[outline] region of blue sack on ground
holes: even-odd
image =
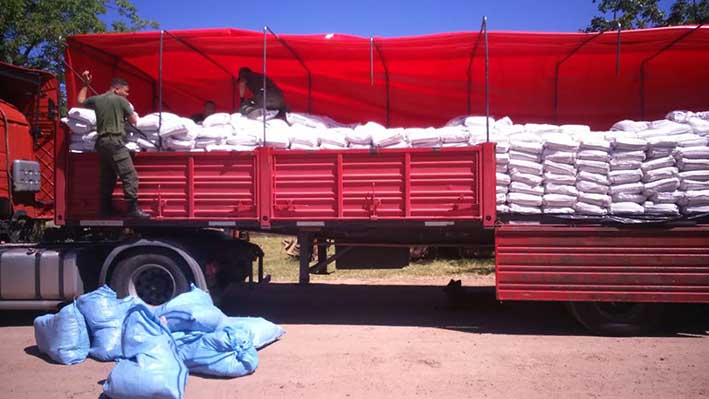
[[[160,320],[164,318],[171,332],[184,331],[197,331],[210,332],[215,331],[218,326],[226,316],[214,305],[210,296],[208,293],[192,285],[190,291],[179,295],[156,309],[155,314]]]
[[[265,346],[277,340],[283,335],[285,334],[285,330],[278,325],[271,322],[261,317],[227,317],[220,326],[221,327],[230,326],[247,329],[252,332],[253,344],[256,349],[260,349]]]
[[[79,309],[85,318],[91,339],[91,347],[89,355],[97,360],[108,361],[117,359],[122,356],[121,343],[121,329],[125,316],[129,309],[137,303],[143,303],[139,299],[129,296],[121,299],[117,299],[117,294],[109,286],[105,285],[96,290],[85,294],[79,297],[76,302]]]
[[[179,355],[191,373],[222,377],[238,377],[253,373],[258,365],[258,355],[252,341],[252,335],[249,330],[232,326],[226,326],[210,333],[175,333]]]
[[[125,359],[121,359],[112,370],[103,386],[104,394],[113,399],[134,399],[138,398],[167,399],[182,399],[188,373],[186,367],[176,352],[176,345],[169,332],[145,305],[140,304],[130,309],[123,325],[123,336],[122,345]]]
[[[34,321],[34,329],[36,341],[40,352],[47,354],[53,361],[64,364],[76,364],[85,360],[88,355],[90,346],[89,337],[86,325],[85,319],[77,308],[75,302],[64,307],[56,314],[49,314],[37,317]]]

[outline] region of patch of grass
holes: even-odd
[[[476,275],[488,275],[494,273],[494,259],[440,259],[426,260],[410,263],[408,267],[392,269],[358,269],[336,270],[333,264],[328,265],[329,275],[311,275],[311,281],[330,281],[340,279],[393,279],[429,277]],[[261,247],[265,253],[264,262],[264,274],[270,274],[273,282],[297,282],[299,274],[299,264],[298,260],[286,254],[281,241],[289,237],[266,234],[251,234],[251,241]]]

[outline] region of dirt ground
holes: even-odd
[[[252,289],[232,289],[221,305],[229,315],[260,315],[282,325],[288,332],[281,340],[259,351],[260,363],[255,375],[229,380],[189,376],[185,398],[526,398],[692,398],[709,397],[709,319],[706,306],[680,306],[670,309],[669,326],[653,337],[612,338],[587,335],[565,312],[562,305],[551,303],[497,303],[489,276],[463,280],[467,292],[456,307],[450,308],[440,287],[448,281],[424,280],[371,282],[351,281],[310,285],[272,284]],[[90,360],[75,366],[54,365],[37,353],[31,322],[36,313],[14,312],[2,314],[0,333],[0,398],[97,398],[113,364]]]

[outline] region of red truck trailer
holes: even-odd
[[[134,160],[140,179],[140,205],[153,215],[149,220],[97,219],[98,173],[95,153],[69,153],[66,131],[58,128],[54,137],[54,223],[58,226],[40,243],[2,249],[0,308],[46,307],[106,282],[123,295],[134,294],[155,305],[185,290],[191,281],[205,290],[229,278],[242,279],[262,254],[258,247],[215,230],[253,230],[298,235],[301,240],[300,282],[308,283],[310,273],[331,261],[322,245],[316,266],[310,266],[312,242],[339,246],[436,244],[452,245],[495,244],[497,295],[500,300],[567,301],[574,315],[587,327],[603,333],[639,332],[656,318],[655,302],[709,302],[709,229],[692,219],[670,224],[606,224],[567,220],[507,220],[496,214],[494,142],[461,148],[380,150],[278,150],[266,147],[244,152],[136,152]],[[122,75],[130,81],[133,104],[141,114],[163,110],[191,115],[209,98],[225,111],[237,109],[234,70],[263,62],[264,40],[269,53],[269,76],[278,81],[294,109],[325,114],[346,122],[376,120],[388,126],[418,126],[442,123],[454,115],[479,112],[484,101],[483,83],[490,84],[490,105],[496,114],[533,121],[586,122],[597,129],[623,118],[658,119],[671,109],[706,109],[709,30],[701,26],[601,34],[489,33],[490,80],[480,79],[483,32],[389,39],[342,36],[260,34],[232,29],[75,36],[68,39],[67,62],[70,70],[92,70],[96,86],[107,85],[112,75]],[[67,72],[67,95],[71,105],[79,86],[76,73]],[[611,83],[618,93],[601,98]],[[618,38],[623,38],[623,53],[616,52]],[[675,85],[662,81],[671,75]]]

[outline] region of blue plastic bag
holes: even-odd
[[[89,337],[84,317],[77,308],[76,304],[73,303],[64,307],[56,314],[49,314],[37,317],[34,321],[34,329],[36,341],[40,352],[47,354],[51,359],[59,363],[66,364],[76,364],[84,361],[88,355],[90,346]]]
[[[238,377],[253,373],[258,365],[258,355],[252,341],[252,335],[249,330],[232,326],[226,326],[210,333],[175,333],[179,356],[189,369],[190,373],[223,377]]]
[[[220,326],[220,328],[231,326],[238,328],[244,328],[252,332],[253,344],[256,349],[260,349],[265,346],[277,340],[283,335],[285,334],[285,330],[278,325],[271,322],[261,317],[227,317]]]
[[[208,293],[192,285],[190,291],[179,295],[156,309],[155,314],[160,320],[164,318],[171,332],[184,331],[197,331],[210,332],[215,331],[226,316],[214,305],[210,296]]]
[[[77,298],[77,305],[86,320],[91,339],[91,347],[89,355],[98,360],[109,361],[122,357],[121,342],[121,329],[126,314],[131,307],[143,301],[131,296],[119,299],[116,293],[107,284],[96,290],[85,294]]]
[[[112,370],[103,386],[104,394],[113,399],[134,399],[138,398],[173,399],[182,399],[188,373],[186,367],[176,352],[176,345],[169,332],[145,305],[139,304],[130,310],[124,321],[122,346],[125,359],[121,359]]]

